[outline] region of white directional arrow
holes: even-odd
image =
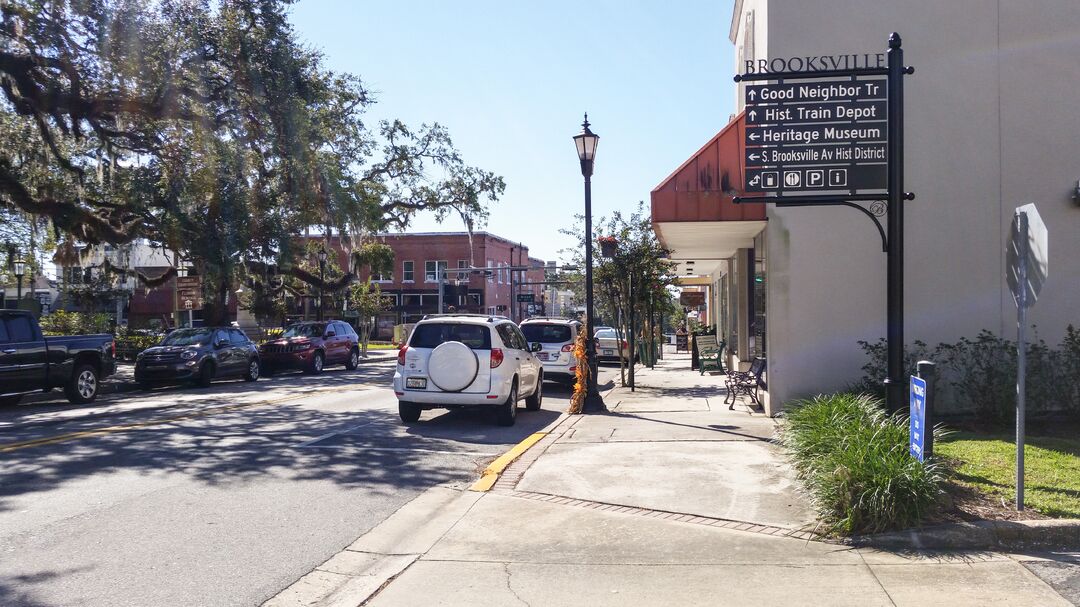
[[[749,185],[752,186],[757,186],[760,181],[760,175],[757,175],[749,181]]]
[[[749,155],[749,159],[753,161],[755,161],[759,159],[761,157],[757,154],[756,153]]]
[[[753,141],[755,141],[760,138],[760,134],[759,136],[756,132],[751,134],[747,137]]]
[[[755,110],[751,110],[748,115],[751,121],[756,120],[756,112]]]
[[[752,100],[754,100],[756,96],[756,91],[752,90],[748,92],[747,96]]]

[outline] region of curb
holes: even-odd
[[[483,472],[480,479],[470,487],[470,491],[487,492],[494,486],[500,475],[507,467],[548,434],[547,432],[537,432],[527,437],[491,463]]]
[[[850,541],[854,546],[880,548],[890,550],[1021,550],[1033,548],[1075,549],[1080,548],[1080,519],[1052,519],[1028,521],[980,521],[969,523],[958,523],[905,531],[853,537]]]

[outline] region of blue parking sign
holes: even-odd
[[[925,432],[933,430],[926,428],[926,402],[927,386],[925,380],[916,376],[910,376],[910,453],[920,461],[924,461]]]

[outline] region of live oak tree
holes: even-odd
[[[142,239],[176,253],[203,277],[206,322],[223,322],[229,297],[241,277],[288,276],[319,289],[344,290],[364,263],[359,260],[332,284],[319,279],[300,264],[305,233],[338,234],[357,255],[371,233],[391,228],[405,229],[418,212],[433,211],[440,217],[459,216],[469,227],[486,216],[485,204],[496,201],[505,189],[501,177],[464,164],[445,129],[436,124],[412,128],[399,121],[365,122],[364,113],[375,100],[357,77],[327,70],[319,53],[300,44],[287,21],[288,0],[5,0],[0,11],[0,210],[46,219],[63,245],[131,242]],[[175,275],[172,270],[161,276],[139,276],[146,286],[162,284]]]

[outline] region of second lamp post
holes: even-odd
[[[591,178],[593,171],[595,155],[599,137],[590,130],[586,112],[582,132],[573,137],[579,159],[585,187],[585,260],[586,304],[586,354],[589,372],[583,409],[585,412],[602,410],[604,406],[597,387],[597,361],[594,334],[594,323],[593,264],[593,241],[591,203]]]

